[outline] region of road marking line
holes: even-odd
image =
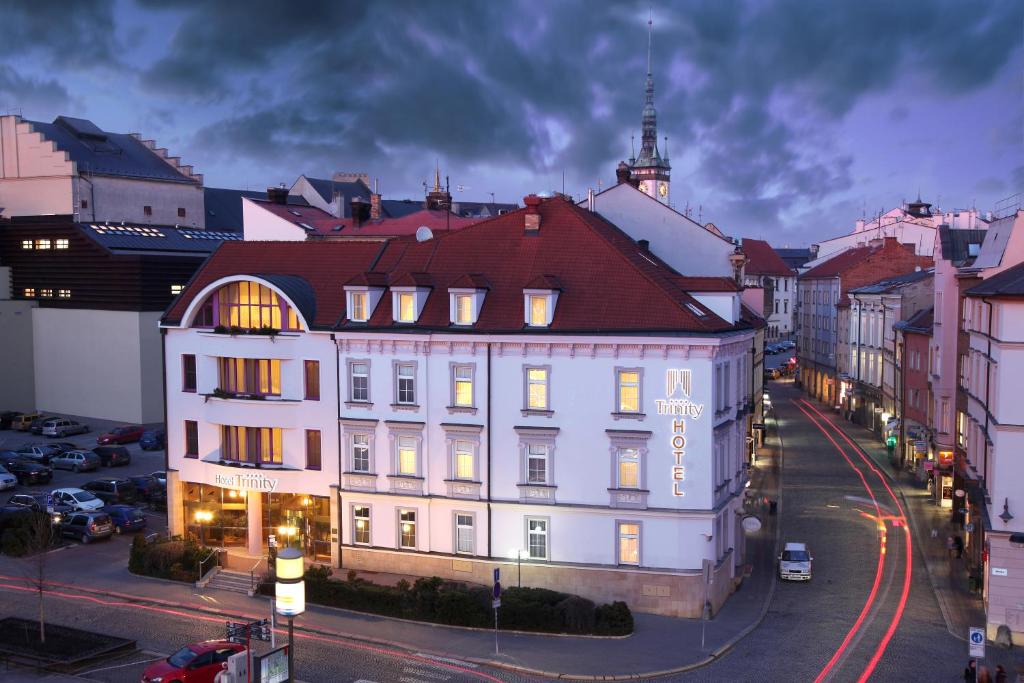
[[[79,676],[83,676],[104,671],[126,667],[149,662],[157,661],[165,658],[163,657],[157,657],[155,658],[148,659],[122,664],[94,669],[76,674]]]
[[[451,676],[447,674],[443,674],[436,672],[431,672],[426,670],[409,667],[405,667],[402,672],[405,673],[415,675],[442,681],[450,680]]]
[[[453,658],[419,652],[415,655],[426,658],[470,668],[478,668],[477,664],[472,663]]]

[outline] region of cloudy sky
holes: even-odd
[[[631,134],[638,138],[646,61],[648,7],[653,7],[656,98],[660,136],[667,135],[673,169],[672,202],[729,232],[794,246],[849,230],[854,220],[921,195],[944,208],[976,206],[983,210],[1024,187],[1024,112],[1022,90],[1024,4],[1013,0],[939,0],[591,2],[428,0],[360,2],[149,0],[0,0],[5,36],[0,42],[0,109],[47,122],[60,114],[87,117],[109,131],[145,133],[205,174],[207,186],[261,188],[306,175],[326,177],[334,171],[362,171],[379,180],[386,198],[419,197],[437,159],[463,199],[520,201],[525,193],[562,188],[575,195],[614,181],[614,164],[629,156]]]

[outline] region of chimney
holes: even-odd
[[[855,234],[863,231],[865,227],[865,219],[857,219],[855,226]]]
[[[354,196],[350,203],[353,225],[357,227],[361,225],[370,218],[371,211],[370,204],[364,201],[358,196]]]
[[[382,214],[381,195],[375,192],[370,195],[370,220],[377,221],[382,218]]]
[[[339,218],[344,217],[344,195],[338,190],[334,190],[332,193],[332,199],[329,207],[329,211],[334,217]]]
[[[593,188],[588,188],[588,192],[587,207],[590,212],[594,212],[595,208],[595,194]]]
[[[532,194],[524,197],[524,202],[526,209],[524,224],[525,230],[527,234],[539,234],[541,222],[541,216],[538,208],[542,200],[539,196]]]
[[[637,241],[637,243],[640,249],[645,252],[649,252],[650,248],[649,240],[645,239],[641,239]]]
[[[269,187],[267,190],[267,195],[269,202],[286,206],[289,192],[287,188],[281,187]]]
[[[627,164],[623,161],[620,161],[616,169],[616,174],[617,184],[630,183],[631,185],[631,170]]]

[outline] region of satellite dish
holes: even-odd
[[[759,519],[754,516],[747,516],[740,522],[744,530],[749,533],[753,533],[759,531],[762,525]]]
[[[415,235],[417,242],[423,242],[431,240],[433,237],[433,232],[429,227],[425,226],[420,226],[416,231]]]

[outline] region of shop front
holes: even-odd
[[[286,493],[262,493],[261,498],[262,516],[262,547],[269,547],[272,537],[277,548],[289,546],[299,548],[307,558],[319,562],[331,562],[331,518],[329,497]]]

